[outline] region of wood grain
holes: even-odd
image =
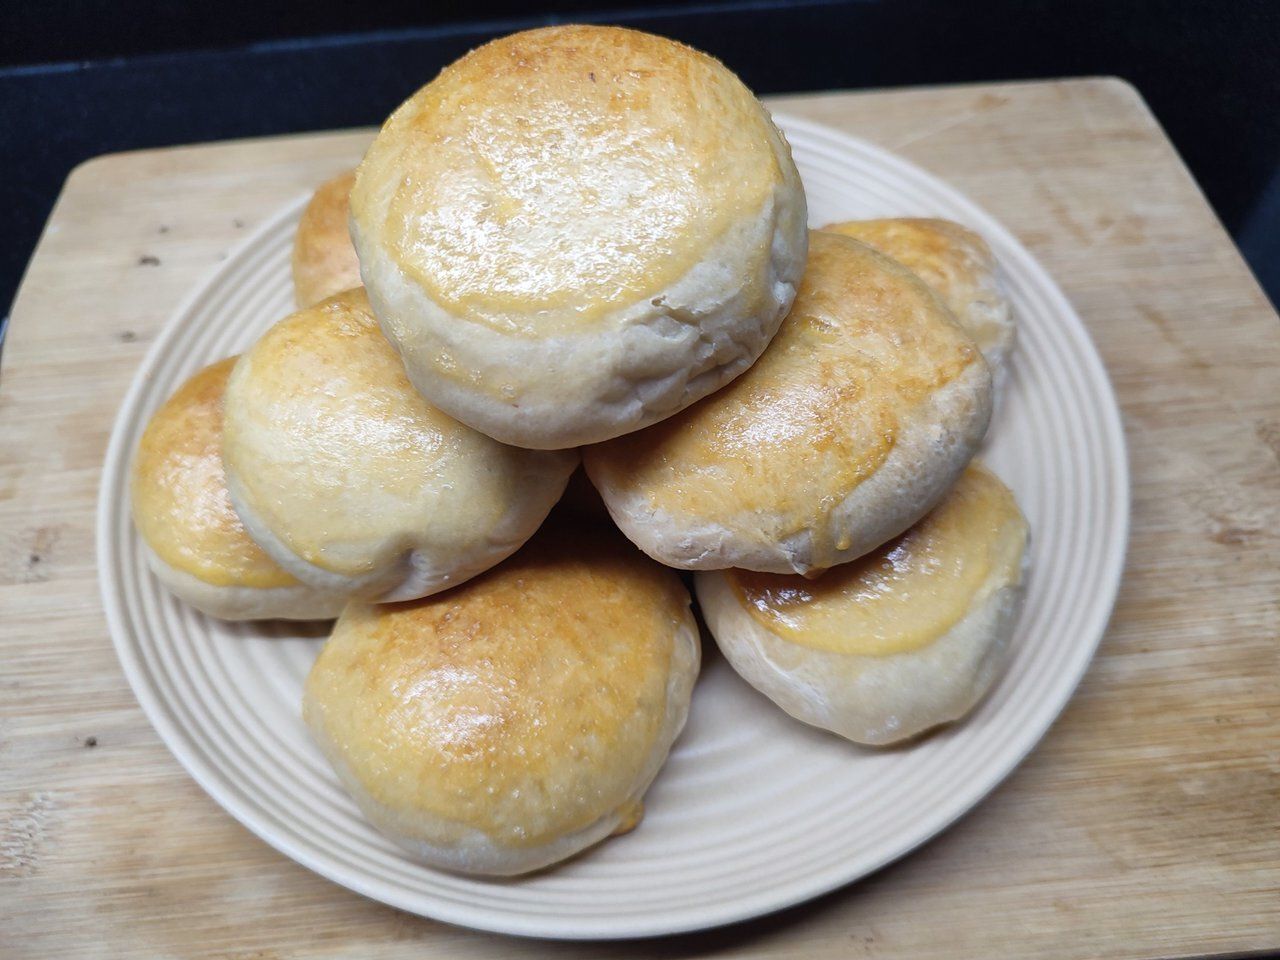
[[[477,934],[398,913],[330,884],[269,849],[223,813],[187,778],[149,727],[117,667],[105,629],[94,569],[93,503],[111,419],[148,344],[185,293],[266,215],[357,159],[369,131],[242,142],[102,157],[71,174],[16,300],[0,383],[0,956],[242,958],[605,957],[737,955],[756,957],[1170,957],[1280,948],[1280,327],[1269,305],[1134,89],[1107,79],[782,98],[774,106],[880,142],[951,181],[1008,225],[1058,279],[1096,338],[1121,400],[1132,457],[1134,516],[1127,571],[1113,623],[1083,687],[1041,746],[1001,789],[946,834],[874,877],[801,908],[729,929],[648,944],[555,945]]]

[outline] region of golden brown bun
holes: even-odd
[[[987,242],[978,234],[957,223],[941,219],[897,218],[836,223],[823,228],[862,241],[901,263],[926,282],[952,311],[960,324],[978,344],[995,376],[999,378],[1015,337],[1015,325],[999,265]]]
[[[758,100],[719,61],[671,40],[616,27],[560,26],[522,32],[491,42],[455,62],[393,113],[362,161],[351,197],[353,235],[371,302],[419,391],[452,416],[506,443],[546,449],[602,440],[657,421],[720,387],[756,359],[787,310],[803,269],[807,238],[804,194],[787,145]]]
[[[236,357],[232,357],[205,368],[186,381],[152,417],[143,435],[132,466],[131,491],[134,520],[146,548],[150,568],[172,593],[206,613],[227,619],[284,618],[321,619],[338,615],[343,599],[308,589],[283,570],[252,540],[233,509],[226,488],[221,456],[224,390]]]
[[[654,427],[583,450],[585,468],[619,526],[642,550],[665,564],[688,569],[741,568],[782,573],[818,571],[854,559],[900,533],[937,503],[969,461],[985,433],[991,410],[991,377],[979,351],[933,292],[908,270],[860,242],[826,232],[811,237],[809,264],[794,307],[764,356],[747,372],[715,395]]]
[[[985,693],[1003,668],[1023,595],[1028,527],[1009,490],[987,470],[972,464],[945,500],[910,530],[867,556],[830,570],[817,579],[731,570],[696,574],[697,594],[706,622],[729,662],[749,682],[794,717],[860,743],[887,745],[964,716]]]
[[[355,177],[355,171],[349,171],[322,184],[315,193],[303,213],[296,232],[292,258],[292,270],[296,303],[300,308],[311,306],[333,295],[360,285],[359,262],[349,234],[349,196]]]
[[[674,573],[648,561],[614,531],[552,522],[504,564],[451,591],[412,603],[376,606],[354,603],[343,613],[307,680],[304,718],[344,784],[370,820],[403,847],[434,866],[471,873],[516,875],[564,859],[637,820],[642,797],[684,724],[699,661],[698,637],[688,594]]]
[[[576,451],[536,452],[506,446],[453,420],[423,399],[410,385],[397,355],[380,332],[361,287],[295,313],[273,326],[238,362],[227,386],[223,452],[232,503],[250,533],[280,565],[304,582],[350,596],[383,601],[411,599],[452,586],[507,557],[536,530],[558,498],[578,460]]]

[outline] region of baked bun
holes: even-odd
[[[599,441],[654,423],[721,387],[759,357],[788,308],[803,269],[807,241],[805,195],[785,141],[752,93],[717,60],[671,40],[612,26],[557,26],[518,33],[481,46],[446,69],[392,113],[359,167],[351,197],[352,232],[371,302],[419,391],[442,410],[502,442],[533,448],[559,448]]]
[[[536,530],[558,498],[578,460],[576,452],[536,452],[505,446],[455,421],[426,402],[408,383],[398,357],[381,334],[362,289],[355,288],[277,322],[237,363],[227,387],[223,452],[231,500],[249,532],[277,562],[300,580],[320,588],[377,601],[414,599],[461,582],[507,557]]]
[[[1003,366],[1014,342],[1015,325],[1002,272],[987,242],[975,232],[957,223],[941,219],[897,218],[836,223],[823,228],[864,242],[907,267],[928,284],[951,310],[960,324],[978,345],[997,380],[1002,376]]]
[[[250,537],[234,511],[227,493],[221,457],[224,391],[235,357],[211,365],[190,378],[152,417],[142,437],[132,465],[131,488],[133,515],[150,568],[172,593],[208,615],[232,620],[265,618],[328,619],[340,613],[344,598],[307,588],[278,566]]]
[[[303,212],[296,232],[292,256],[292,273],[297,304],[301,309],[313,305],[330,296],[360,285],[359,263],[349,233],[349,196],[354,179],[354,170],[321,184]]]
[[[312,670],[305,689],[304,717],[319,745],[368,819],[401,846],[430,865],[468,873],[513,875],[548,866],[637,823],[643,797],[685,722],[701,653],[688,594],[675,573],[649,562],[613,530],[566,528],[553,521],[506,563],[451,591],[406,605],[348,605]]]
[[[1022,597],[1028,529],[1011,493],[995,476],[978,466],[970,466],[949,496],[910,531],[869,555],[826,572],[818,579],[730,570],[697,573],[696,590],[706,622],[727,660],[744,679],[796,718],[859,743],[877,745],[899,741],[965,715],[987,691],[1004,666]]]
[[[741,568],[781,573],[818,571],[854,559],[904,531],[939,501],[970,459],[985,433],[991,410],[991,377],[979,351],[931,290],[905,268],[855,240],[817,232],[811,237],[809,264],[794,307],[764,356],[746,373],[713,396],[654,427],[583,451],[585,467],[617,524],[644,552],[668,565],[689,569]]]

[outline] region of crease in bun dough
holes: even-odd
[[[310,673],[304,693],[304,719],[341,780],[371,822],[401,846],[430,865],[467,873],[513,875],[551,865],[639,822],[642,798],[685,723],[701,655],[688,593],[675,573],[650,562],[613,530],[568,528],[553,520],[511,559],[454,590],[404,605],[348,605]]]
[[[171,592],[200,611],[224,619],[329,619],[340,613],[344,598],[306,587],[275,563],[249,535],[233,509],[228,495],[221,457],[224,390],[236,357],[210,365],[188,379],[153,416],[144,432],[132,465],[131,484],[132,512],[150,568]]]
[[[376,601],[412,599],[453,585],[503,560],[535,531],[559,497],[578,459],[575,451],[538,452],[506,446],[459,423],[431,406],[410,386],[397,356],[380,332],[362,289],[356,288],[291,315],[273,326],[235,365],[226,393],[223,456],[232,503],[251,535],[282,566],[300,580],[317,587]]]
[[[833,234],[813,234],[808,267],[794,306],[766,353],[751,369],[718,393],[658,425],[583,451],[585,468],[618,525],[646,553],[664,563],[686,569],[740,568],[781,573],[811,573],[852,560],[902,532],[937,503],[971,459],[985,432],[991,412],[991,377],[979,351],[938,299],[914,274],[860,242]]]
[[[953,221],[925,218],[896,218],[835,223],[822,228],[864,242],[907,267],[934,290],[977,344],[998,382],[1003,376],[1005,363],[1014,343],[1015,323],[1001,269],[987,242],[977,233]]]
[[[446,69],[392,113],[359,167],[351,196],[352,232],[371,303],[418,389],[443,411],[504,442],[534,448],[559,448],[603,440],[658,421],[719,388],[750,365],[767,345],[793,298],[806,256],[806,203],[788,145],[759,101],[717,60],[674,41],[613,26],[558,26],[518,33],[481,46]]]
[[[359,262],[349,234],[349,196],[355,177],[354,171],[348,171],[322,184],[316,191],[302,214],[295,236],[291,264],[297,306],[303,308],[313,305],[333,295],[360,285]]]
[[[729,663],[748,682],[796,718],[859,743],[877,745],[900,741],[967,714],[1003,670],[1024,590],[1028,527],[1008,489],[993,475],[975,464],[967,470],[947,499],[909,531],[866,557],[833,569],[817,579],[731,570],[699,572],[695,579],[700,606],[709,627]]]

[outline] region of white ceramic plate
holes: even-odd
[[[180,309],[151,349],[119,413],[105,463],[99,507],[98,556],[107,619],[124,670],[155,728],[193,777],[233,816],[276,849],[340,884],[393,906],[457,924],[516,934],[566,938],[636,937],[705,928],[777,910],[848,883],[903,855],[951,823],[998,784],[1043,735],[1076,687],[1104,630],[1121,574],[1129,514],[1126,457],[1118,411],[1102,365],[1078,317],[1048,275],[1004,228],[945,183],[881,149],[809,123],[780,117],[807,188],[812,223],[887,215],[940,215],[969,225],[988,238],[1007,271],[1020,328],[1011,377],[984,457],[1014,490],[1033,530],[1031,580],[1010,670],[969,719],[904,750],[864,750],[792,721],[736,677],[710,645],[687,728],[648,796],[642,826],[560,867],[529,878],[498,882],[451,875],[415,864],[366,824],[311,743],[300,719],[300,686],[322,639],[319,630],[284,624],[234,625],[206,618],[171,598],[147,571],[127,506],[127,463],[149,416],[186,377],[209,362],[247,348],[260,332],[293,309],[288,256],[302,197],[252,235]]]

